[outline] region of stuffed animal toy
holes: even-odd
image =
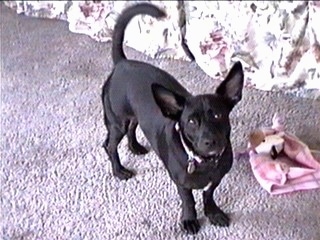
[[[265,134],[262,130],[258,129],[256,130],[255,130],[249,134],[249,142],[250,148],[256,152],[258,154],[270,155],[273,160],[275,160],[283,149],[284,149],[284,143],[283,132],[273,134],[269,135],[265,135]]]
[[[245,151],[237,152],[236,158],[248,156],[253,173],[253,174],[262,187],[267,190],[270,194],[282,194],[300,190],[315,189],[320,188],[320,150],[311,150],[307,145],[294,135],[285,130],[285,121],[284,117],[276,113],[272,120],[272,126],[259,128],[254,130],[249,134],[248,140],[248,145]]]

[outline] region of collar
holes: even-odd
[[[176,130],[179,134],[181,142],[185,151],[188,156],[188,162],[191,161],[197,161],[195,162],[201,163],[202,161],[202,159],[198,156],[187,146],[180,130],[181,130],[178,121],[175,125],[175,128]]]
[[[187,146],[180,130],[181,130],[178,121],[175,125],[175,128],[176,130],[179,134],[181,142],[186,153],[188,157],[188,162],[187,171],[190,175],[191,174],[195,171],[196,167],[196,163],[201,163],[202,161],[202,159],[198,156]]]

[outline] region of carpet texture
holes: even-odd
[[[106,134],[102,116],[101,87],[112,67],[110,56],[110,44],[96,42],[87,36],[69,33],[66,22],[46,19],[42,20],[19,16],[1,4],[1,203],[1,217],[2,239],[64,239],[68,240],[91,239],[184,239],[307,240],[320,240],[320,190],[313,190],[277,196],[271,196],[259,186],[252,173],[248,159],[235,160],[232,170],[223,180],[215,194],[218,203],[231,217],[231,225],[228,229],[212,226],[204,216],[201,200],[201,191],[195,191],[198,214],[202,227],[196,236],[188,236],[182,232],[179,225],[180,211],[180,201],[175,187],[160,161],[152,151],[144,156],[134,156],[128,151],[125,138],[119,148],[120,156],[124,165],[137,171],[137,176],[127,181],[119,181],[112,176],[110,162],[101,146]],[[245,89],[243,101],[232,111],[232,141],[236,151],[246,146],[246,134],[255,127],[270,125],[273,112],[287,115],[288,130],[302,139],[312,148],[320,148],[320,100],[306,99],[278,92],[262,92],[257,90]],[[149,62],[168,71],[193,93],[211,93],[218,83],[207,76],[193,63],[175,61],[153,60],[126,47],[127,57]],[[138,128],[138,138],[143,144],[149,145]]]

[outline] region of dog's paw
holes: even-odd
[[[121,168],[121,169],[115,172],[114,171],[114,176],[115,176],[121,180],[127,180],[131,178],[135,175],[133,171],[131,171],[125,168]]]
[[[207,215],[207,216],[212,224],[217,226],[226,227],[230,225],[230,219],[223,211],[219,210],[218,212],[214,212]]]
[[[130,146],[129,144],[129,148],[132,152],[133,153],[137,155],[142,155],[148,153],[148,150],[143,146],[139,144],[134,144],[136,145],[132,145]]]
[[[200,225],[197,219],[195,220],[183,220],[182,222],[182,226],[185,231],[189,234],[195,234],[199,231],[200,227]]]

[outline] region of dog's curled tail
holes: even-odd
[[[143,4],[138,4],[128,8],[124,10],[118,18],[116,24],[114,28],[112,40],[112,56],[114,64],[116,64],[120,61],[124,59],[126,59],[126,57],[123,50],[123,45],[125,30],[127,26],[131,19],[137,15],[143,14],[151,16],[157,18],[161,18],[166,16],[166,13],[162,10],[155,6],[147,3],[141,3]]]

